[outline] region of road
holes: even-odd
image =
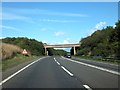
[[[23,69],[18,71],[17,73],[13,73],[11,77],[9,74],[8,78],[4,79],[3,78],[3,82],[1,82],[3,88],[80,88],[84,90],[86,90],[86,88],[89,90],[93,90],[96,88],[112,88],[109,90],[119,90],[114,88],[118,88],[118,80],[120,75],[118,75],[118,74],[98,69],[86,64],[86,65],[77,62],[73,62],[77,60],[73,59],[73,60],[57,56],[53,57],[52,55],[52,57],[48,57],[41,59],[37,60],[31,64],[30,64]],[[101,62],[100,64],[102,64]]]

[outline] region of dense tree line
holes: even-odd
[[[29,39],[25,37],[17,37],[19,38],[11,37],[13,38],[8,37],[3,39],[2,38],[2,42],[10,44],[13,44],[18,46],[22,48],[22,49],[26,49],[31,55],[39,55],[37,56],[41,55],[45,55],[45,51],[44,48],[43,43],[38,41],[34,39]],[[62,50],[56,50],[52,48],[48,48],[50,49],[47,49],[48,53],[50,56],[55,55],[63,55],[67,53],[66,51]]]
[[[81,47],[79,49],[77,53],[77,55],[88,56],[95,56],[110,57],[120,57],[120,38],[119,40],[120,32],[120,21],[119,21],[114,25],[116,25],[115,29],[113,26],[106,26],[108,27],[101,29],[103,30],[98,30],[94,32],[94,33],[87,37],[81,39],[80,44],[81,42]]]
[[[52,56],[53,55],[58,55],[62,56],[68,53],[67,51],[60,49],[62,50],[56,49],[58,50],[51,48],[47,49],[48,51],[48,55]]]
[[[53,49],[55,50],[55,55],[59,55],[62,56],[68,53],[67,51],[60,49],[62,50],[58,49],[57,50]]]
[[[14,37],[12,38],[9,37],[2,39],[2,42],[16,45],[22,48],[23,49],[25,49],[31,53],[31,55],[39,55],[37,56],[41,55],[44,55],[44,47],[42,42],[38,42],[37,40],[33,39],[29,39],[25,37],[20,37],[16,38]]]

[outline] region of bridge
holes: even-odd
[[[68,48],[73,47],[74,49],[74,56],[76,54],[76,50],[75,47],[80,47],[80,44],[63,44],[51,45],[44,44],[45,51],[45,55],[48,55],[47,48]]]

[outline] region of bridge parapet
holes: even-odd
[[[74,56],[76,53],[75,47],[80,47],[80,44],[62,44],[50,45],[44,44],[45,50],[45,55],[47,52],[47,48],[66,48],[73,47],[74,49]]]
[[[80,44],[62,44],[50,45],[45,44],[44,47],[47,48],[60,48],[73,47],[80,47]]]

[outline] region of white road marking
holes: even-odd
[[[54,57],[54,59],[56,63],[56,59]]]
[[[65,71],[71,76],[73,76],[73,74],[65,68],[62,66],[60,67]]]
[[[73,74],[64,67],[62,65],[61,68],[71,76],[73,76]],[[59,66],[60,64],[54,57],[54,59]]]
[[[54,58],[55,62],[59,65],[61,64]]]
[[[113,74],[120,75],[120,73],[115,71],[104,68],[92,65],[81,62],[76,61],[71,59],[65,58],[62,56],[61,57],[63,58],[70,61],[84,65],[94,68],[104,71],[108,72]]]
[[[59,64],[61,63],[57,62],[58,65],[61,65]]]
[[[43,58],[41,58],[29,64],[16,72],[8,77],[2,81],[1,80],[0,85],[4,84],[6,82],[12,78],[16,75],[18,74],[33,64],[44,58],[46,58],[47,57],[43,57]]]
[[[93,90],[87,85],[82,85],[88,90]]]

